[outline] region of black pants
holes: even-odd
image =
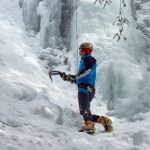
[[[80,113],[83,117],[84,121],[91,120],[93,122],[97,122],[97,119],[101,116],[96,115],[92,115],[90,109],[90,103],[92,100],[95,94],[95,88],[92,86],[84,84],[78,86],[79,90],[78,93],[78,97],[79,107]],[[80,90],[81,88],[86,90],[88,93],[82,92],[82,90]]]

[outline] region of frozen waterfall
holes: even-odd
[[[128,0],[126,2],[128,6],[125,10],[125,15],[130,21],[130,27],[125,27],[123,35],[127,37],[126,41],[122,40],[118,42],[112,39],[114,34],[117,32],[117,27],[113,26],[112,24],[119,11],[119,0],[114,0],[110,6],[108,6],[104,9],[98,4],[94,5],[92,0],[82,0],[78,1],[78,6],[77,13],[75,13],[76,9],[76,1],[70,0],[24,0],[19,3],[23,8],[24,21],[27,27],[40,34],[40,41],[42,48],[46,48],[53,53],[52,51],[56,48],[56,52],[61,50],[63,56],[66,51],[71,50],[72,53],[67,56],[65,63],[58,63],[60,60],[56,57],[51,58],[47,56],[49,60],[49,64],[62,65],[70,65],[71,69],[75,71],[74,63],[77,57],[76,54],[76,15],[78,15],[77,18],[78,42],[80,43],[84,41],[91,41],[94,45],[94,50],[93,54],[97,59],[97,66],[98,70],[97,75],[97,93],[99,97],[99,101],[102,101],[106,103],[108,109],[112,115],[117,115],[123,117],[131,117],[140,112],[148,112],[150,109],[150,103],[149,99],[150,95],[150,88],[149,73],[146,68],[149,62],[149,57],[146,52],[148,51],[147,42],[147,37],[143,35],[140,31],[136,29],[137,24],[133,16],[135,16],[134,3]]]
[[[65,48],[68,50],[70,47],[70,40],[71,34],[70,30],[71,26],[71,22],[75,9],[75,1],[71,0],[43,0],[45,1],[39,0],[20,0],[19,4],[23,9],[23,15],[24,21],[28,30],[33,30],[36,32],[40,32],[40,42],[42,47],[45,48],[50,47]]]

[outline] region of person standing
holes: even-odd
[[[94,123],[99,123],[103,125],[106,132],[110,132],[113,130],[111,118],[110,120],[108,117],[96,115],[92,114],[90,108],[90,104],[95,94],[95,90],[96,72],[96,60],[91,54],[93,50],[93,45],[89,42],[85,42],[81,44],[79,48],[79,54],[81,57],[80,63],[78,71],[79,72],[75,75],[66,75],[64,72],[61,76],[61,77],[64,81],[68,81],[72,83],[76,83],[78,87],[78,99],[80,114],[83,116],[84,124],[79,130],[79,132],[83,132],[85,131],[90,134],[94,134],[96,132],[96,128],[94,127]]]

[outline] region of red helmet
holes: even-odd
[[[93,50],[93,45],[89,42],[85,42],[81,44],[79,48],[80,49],[84,51],[88,54],[91,54]]]

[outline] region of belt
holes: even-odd
[[[89,84],[84,83],[80,83],[79,85],[78,83],[78,88],[88,88],[86,87],[94,88],[94,86]]]
[[[91,92],[95,91],[95,87],[92,85],[84,83],[82,83],[78,85],[78,89],[81,88],[85,89],[90,92],[93,93]]]

